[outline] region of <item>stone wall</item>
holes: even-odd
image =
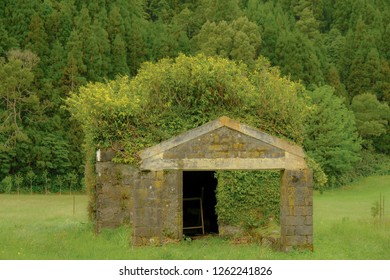
[[[110,161],[102,162],[96,162],[97,183],[96,188],[96,231],[99,232],[104,228],[113,228],[128,223],[132,223],[133,217],[133,192],[135,180],[139,177],[139,171],[131,166],[122,164],[115,164]]]
[[[162,217],[163,223],[162,234],[164,239],[178,239],[182,238],[183,230],[183,188],[183,171],[164,171],[163,175],[164,177],[163,183],[162,198],[161,202],[162,204]]]
[[[282,172],[281,183],[281,187],[280,210],[281,214],[280,218],[281,232],[281,246],[283,251],[288,251],[294,248],[303,249],[313,249],[313,209],[312,170],[286,170]]]
[[[111,149],[99,151],[96,166],[97,183],[96,188],[96,231],[99,232],[104,228],[113,228],[129,222],[133,228],[133,243],[137,245],[158,244],[162,242],[166,239],[180,239],[183,231],[182,210],[182,183],[183,185],[182,171],[139,171],[139,169],[123,164],[118,164],[111,162],[115,154]]]
[[[188,159],[201,158],[207,159],[226,158],[277,158],[284,157],[285,153],[284,151],[254,138],[226,127],[222,127],[211,132],[166,151],[163,155],[164,159],[180,159],[184,158]]]
[[[182,172],[178,171],[142,171],[140,177],[135,182],[133,201],[134,211],[133,222],[133,244],[137,246],[144,245],[153,245],[160,244],[168,239],[180,239],[182,234]]]
[[[133,237],[132,241],[134,245],[146,245],[161,244],[167,239],[181,239],[183,231],[183,170],[282,170],[280,191],[281,197],[280,203],[281,249],[287,251],[296,248],[313,249],[313,227],[312,172],[308,170],[302,148],[297,146],[291,145],[282,140],[224,118],[217,120],[147,149],[140,154],[141,162],[139,169],[123,164],[116,164],[112,162],[116,152],[112,149],[98,152],[96,167],[97,176],[96,195],[96,229],[99,233],[102,228],[119,226],[125,223],[131,223],[133,231]],[[221,234],[235,229],[221,226]]]
[[[103,228],[112,228],[127,223],[132,224],[133,232],[133,244],[137,246],[144,245],[155,245],[163,243],[167,239],[179,240],[182,236],[183,230],[183,212],[182,207],[183,191],[183,172],[178,170],[168,171],[142,171],[127,165],[108,162],[97,162],[96,167],[97,176],[96,197],[96,229],[98,233]],[[280,222],[280,243],[282,251],[288,251],[295,248],[313,250],[313,215],[312,170],[283,170],[281,178],[281,194],[280,207],[281,211]],[[221,234],[228,234],[230,228],[221,226]]]
[[[134,195],[133,199],[134,203],[133,230],[133,243],[135,246],[160,244],[162,239],[162,215],[161,194],[163,182],[163,171],[142,171],[139,178],[135,182]]]

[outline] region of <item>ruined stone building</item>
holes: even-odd
[[[112,163],[111,159],[115,156],[109,151],[99,151],[96,166],[97,176],[96,199],[96,226],[98,231],[105,227],[114,227],[129,221],[132,226],[134,245],[158,244],[166,238],[181,239],[184,230],[194,228],[205,230],[205,224],[186,225],[186,212],[191,211],[182,206],[188,204],[198,210],[202,205],[202,219],[207,219],[208,231],[217,232],[225,231],[218,223],[215,213],[212,208],[215,203],[214,193],[217,183],[213,175],[214,170],[281,170],[280,195],[280,242],[282,251],[294,248],[312,248],[313,240],[312,172],[307,167],[303,150],[298,146],[226,117],[222,117],[139,152],[140,166],[136,168],[129,165]],[[186,193],[190,194],[191,198],[186,197]],[[204,188],[205,183],[210,187]]]

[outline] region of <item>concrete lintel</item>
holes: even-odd
[[[302,158],[285,152],[285,157],[277,158],[218,158],[214,159],[200,158],[190,159],[186,158],[180,159],[164,159],[161,153],[150,158],[144,159],[141,164],[141,169],[146,170],[282,170],[287,169],[291,170],[306,169],[307,167],[305,160]]]
[[[267,158],[251,158],[247,159],[235,158],[206,159],[181,159],[177,160],[156,158],[157,159],[148,159],[143,161],[141,165],[141,169],[146,170],[162,170],[160,169],[169,170],[277,170],[286,169],[286,162],[284,158],[277,158],[273,159]]]

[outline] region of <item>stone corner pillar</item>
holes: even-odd
[[[312,170],[303,169],[301,170],[286,170],[282,171],[281,179],[280,202],[280,215],[281,237],[281,251],[289,251],[295,249],[304,249],[313,250],[313,174]]]
[[[134,205],[133,226],[133,235],[132,242],[134,246],[153,245],[160,245],[162,241],[162,210],[161,195],[164,176],[163,171],[142,171],[138,182],[136,182],[133,196],[134,200],[133,205]]]

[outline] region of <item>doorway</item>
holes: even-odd
[[[206,234],[218,234],[218,227],[217,216],[215,208],[217,202],[216,197],[217,180],[214,171],[183,171],[183,234],[190,236]]]

